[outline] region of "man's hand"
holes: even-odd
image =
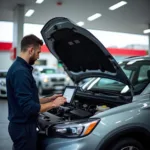
[[[50,100],[48,101],[52,101],[59,97],[62,97],[62,94],[54,94],[54,95],[50,97],[46,97]]]
[[[54,100],[59,97],[62,97],[62,94],[56,94],[50,97],[48,97],[40,98],[40,103],[43,104],[50,102]]]
[[[62,105],[66,102],[66,98],[64,97],[59,97],[61,96],[57,97],[54,101],[53,99],[53,103],[52,101],[54,107],[58,107]]]
[[[61,96],[58,97],[54,100],[50,102],[44,103],[46,104],[41,104],[40,111],[41,112],[45,112],[54,108],[56,108],[62,105],[66,102],[66,98],[62,96],[60,97]]]

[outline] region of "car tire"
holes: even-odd
[[[132,138],[124,138],[118,141],[116,141],[118,142],[112,145],[114,146],[111,146],[110,150],[144,150],[144,148],[140,142]]]

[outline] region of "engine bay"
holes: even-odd
[[[60,122],[64,122],[78,120],[88,118],[96,114],[104,111],[109,109],[111,108],[106,105],[99,105],[96,103],[92,102],[86,103],[81,99],[79,100],[75,99],[71,102],[73,103],[67,103],[62,106],[61,106],[57,108],[52,109],[47,112],[43,113],[39,115],[38,123],[40,127],[41,130],[46,130],[44,129],[51,125],[56,124]]]
[[[53,114],[61,118],[61,120],[68,121],[79,119],[82,119],[87,118],[94,115],[96,112],[100,111],[100,110],[99,106],[94,104],[91,104],[83,103],[78,100],[74,100],[71,104],[66,104],[57,108],[50,110],[49,113]],[[109,109],[106,105],[102,105],[104,106],[100,106],[106,109]],[[99,108],[99,110],[97,109]],[[101,110],[102,112],[102,109]]]
[[[74,94],[74,95],[71,99],[70,103],[67,103],[67,102],[63,105],[57,108],[52,109],[47,112],[40,114],[38,119],[38,123],[40,127],[41,130],[44,130],[49,127],[62,122],[68,122],[85,119],[95,115],[95,114],[103,112],[119,105],[120,105],[124,104],[119,102],[121,101],[116,101],[118,100],[116,96],[112,96],[105,95],[102,96],[98,95],[94,95],[87,93],[79,91]]]

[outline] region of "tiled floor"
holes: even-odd
[[[8,131],[8,119],[7,121],[8,112],[7,99],[0,99],[0,150],[11,150],[12,148],[12,142],[9,136]]]

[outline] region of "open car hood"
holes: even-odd
[[[59,17],[51,20],[47,22],[44,26],[41,31],[42,36],[48,48],[52,54],[56,57],[59,62],[61,62],[65,70],[74,82],[77,83],[83,79],[85,78],[92,77],[100,77],[112,79],[119,81],[129,86],[130,87],[132,87],[130,82],[125,74],[122,70],[119,65],[99,40],[95,37],[88,31],[87,30],[80,27],[71,22],[68,18]]]

